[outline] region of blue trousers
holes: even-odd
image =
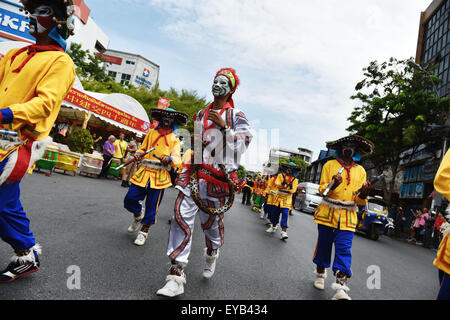
[[[36,242],[33,234],[30,229],[30,222],[25,213],[20,200],[20,188],[19,186],[20,182],[14,183],[5,183],[0,186],[0,238],[9,244],[15,249],[22,250],[27,250],[35,246]],[[0,162],[0,173],[2,173],[7,161],[7,160]]]
[[[281,208],[278,206],[272,206],[272,213],[270,218],[269,218],[273,226],[276,226],[279,222],[282,228],[288,228],[289,208]],[[281,222],[280,219],[280,215],[281,217]]]
[[[140,201],[143,201],[145,198],[145,216],[141,223],[144,225],[153,225],[157,223],[156,217],[159,207],[164,195],[164,189],[160,189],[144,188],[132,184],[129,188],[128,192],[124,200],[124,207],[136,216],[140,215],[142,208]]]
[[[441,270],[439,270],[439,277],[440,289],[437,298],[437,300],[450,300],[450,275]]]
[[[351,268],[352,257],[351,254],[351,250],[354,232],[341,230],[318,224],[318,239],[316,248],[313,259],[313,262],[317,265],[324,268],[329,268],[331,264],[332,247],[334,243],[335,251],[335,255],[333,263],[333,272],[341,271],[350,276],[352,275]]]

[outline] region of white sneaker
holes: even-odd
[[[315,271],[316,275],[316,279],[314,282],[314,287],[320,290],[324,290],[325,288],[325,280],[327,276],[327,274],[326,269],[324,273],[317,273],[317,271]]]
[[[134,240],[134,244],[140,246],[144,245],[148,236],[148,233],[147,233],[140,231],[135,241]]]
[[[219,250],[217,250],[216,254],[211,256],[210,257],[207,253],[207,248],[205,248],[204,256],[205,258],[205,265],[203,273],[203,277],[207,279],[209,279],[213,276],[215,271],[217,258],[219,257]]]
[[[278,224],[273,228],[274,232],[278,230],[279,226],[279,224]]]
[[[271,233],[275,232],[275,228],[272,226],[270,226],[266,231],[267,233]]]
[[[134,217],[132,224],[129,226],[128,231],[130,233],[132,233],[138,230],[141,226],[141,222],[142,220],[145,216],[145,210],[146,209],[142,208],[141,215],[138,217]]]
[[[333,283],[332,285],[332,289],[337,291],[336,292],[335,294],[332,298],[332,300],[352,300],[348,294],[346,293],[350,290],[346,285],[342,285],[337,283]]]
[[[288,239],[288,235],[287,232],[283,231],[281,231],[281,240],[285,240]]]
[[[264,219],[264,212],[261,212],[260,219]]]
[[[166,283],[164,287],[160,289],[156,292],[157,295],[169,297],[174,297],[180,295],[184,293],[184,285],[186,282],[186,278],[184,274],[182,276],[172,275],[168,275],[166,279]]]

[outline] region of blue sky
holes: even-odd
[[[260,169],[263,162],[267,160],[270,146],[278,146],[294,150],[301,146],[312,150],[316,160],[320,150],[325,148],[325,142],[347,135],[348,118],[356,103],[350,99],[356,83],[363,78],[362,69],[374,60],[385,61],[391,56],[401,59],[415,56],[419,26],[420,12],[427,8],[431,0],[324,0],[318,1],[300,0],[124,0],[84,0],[92,11],[90,15],[110,38],[110,48],[140,54],[160,66],[160,87],[165,90],[170,88],[194,90],[201,96],[211,99],[210,89],[215,72],[222,67],[235,67],[242,83],[235,95],[235,105],[244,111],[251,122],[256,137],[243,160],[243,165],[250,169]]]

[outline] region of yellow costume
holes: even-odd
[[[172,158],[171,166],[175,168],[181,168],[180,141],[173,132],[165,136],[160,134],[159,130],[152,129],[146,136],[140,148],[137,152],[142,154],[153,147],[157,148],[154,151],[144,156],[143,163],[132,178],[130,182],[137,186],[145,188],[149,183],[149,187],[153,189],[164,189],[172,186],[170,175],[168,170],[151,168],[145,165],[145,160],[158,160],[153,156],[155,155],[159,157],[166,156],[171,156]]]
[[[184,154],[182,160],[182,165],[184,166],[188,164],[192,164],[191,163],[192,156],[194,152],[192,149],[188,149]]]
[[[330,190],[327,196],[319,206],[316,211],[314,217],[314,221],[319,224],[335,228],[346,231],[355,231],[357,224],[357,205],[362,206],[366,204],[367,199],[362,199],[354,193],[360,189],[366,181],[366,171],[361,165],[355,165],[350,168],[350,177],[345,169],[342,174],[343,182],[334,190]],[[343,165],[337,160],[331,160],[325,164],[322,171],[319,192],[322,196],[330,183],[334,175],[337,174]]]
[[[268,180],[268,181],[265,193],[267,196],[266,204],[269,205],[273,205],[273,206],[277,205],[277,196],[276,192],[278,191],[277,187],[275,186],[275,182],[277,178],[278,177],[273,177]]]
[[[450,151],[448,151],[445,156],[437,172],[434,182],[434,186],[436,191],[444,196],[450,201]],[[450,236],[448,230],[447,233],[444,237],[440,245],[436,258],[433,263],[437,268],[441,270],[447,274],[450,274]]]
[[[37,52],[26,64],[20,72],[13,72],[27,59],[28,55],[26,51],[19,54],[12,63],[12,57],[19,49],[15,49],[8,52],[0,61],[0,110],[10,109],[13,118],[11,123],[5,124],[0,124],[0,129],[19,131],[19,136],[23,141],[30,140],[43,140],[48,136],[59,113],[62,102],[75,81],[75,69],[73,61],[66,53],[58,51],[49,51]],[[0,149],[0,162],[7,156],[8,150]]]
[[[275,187],[278,191],[276,199],[275,206],[279,206],[281,208],[286,208],[290,209],[292,205],[292,196],[297,190],[299,184],[297,179],[293,176],[287,176],[281,172],[277,177],[274,184]],[[283,190],[285,192],[279,192]],[[282,184],[285,183],[285,185]]]

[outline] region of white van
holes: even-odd
[[[299,184],[298,189],[298,194],[294,204],[294,208],[301,211],[314,214],[318,206],[322,202],[322,197],[319,193],[319,185],[313,183],[305,182]]]

